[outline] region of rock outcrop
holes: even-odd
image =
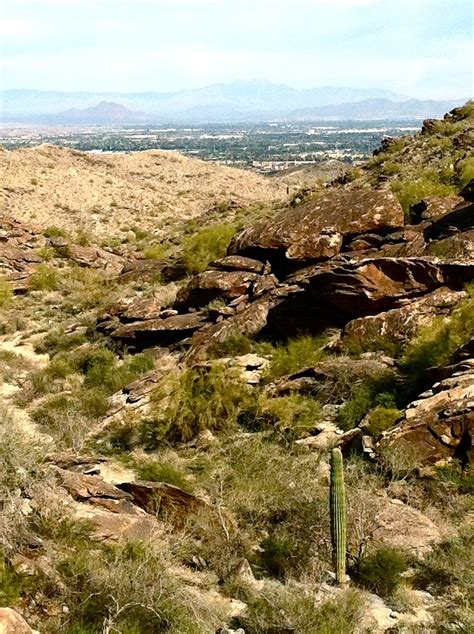
[[[393,448],[416,447],[418,464],[432,464],[453,458],[457,459],[465,466],[471,461],[472,441],[474,434],[474,357],[471,356],[448,368],[443,369],[446,376],[441,380],[434,383],[431,388],[422,394],[406,408],[404,420],[393,430],[385,433],[378,444],[378,449]]]
[[[4,607],[0,607],[0,634],[36,634],[36,631],[31,628],[20,614],[15,609]]]
[[[24,293],[27,289],[27,280],[38,265],[43,262],[43,258],[37,253],[38,249],[46,245],[47,241],[37,228],[29,227],[15,219],[3,216],[0,220],[0,271],[4,277],[10,281],[16,293]]]
[[[329,327],[345,328],[344,337],[375,337],[388,335],[395,341],[402,341],[433,316],[447,314],[462,296],[464,285],[474,278],[473,205],[459,197],[428,198],[420,203],[417,224],[405,225],[401,208],[394,196],[386,190],[335,189],[331,193],[280,213],[275,219],[244,229],[230,244],[227,256],[211,264],[209,269],[195,276],[179,292],[174,306],[169,310],[145,304],[120,305],[101,318],[98,325],[99,329],[125,345],[138,349],[154,346],[187,348],[187,359],[194,363],[212,345],[236,334],[283,340],[302,332],[318,333]]]
[[[403,211],[396,197],[388,191],[355,191],[335,190],[327,195],[285,212],[268,222],[245,229],[233,239],[229,248],[229,255],[243,255],[275,263],[277,270],[287,270],[292,263],[325,260],[337,255],[341,251],[344,241],[348,242],[354,236],[365,233],[383,234],[404,227]]]

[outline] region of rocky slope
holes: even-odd
[[[32,148],[0,152],[0,178],[3,189],[1,202],[3,213],[28,222],[34,222],[42,228],[54,226],[73,231],[82,230],[90,232],[97,238],[124,236],[135,226],[160,233],[169,225],[196,217],[212,207],[230,203],[245,206],[258,202],[266,202],[285,196],[286,188],[276,180],[268,180],[253,173],[194,160],[172,152],[152,151],[129,154],[89,154],[48,145]]]
[[[474,419],[473,182],[467,182],[469,148],[453,141],[471,133],[473,116],[469,108],[450,114],[443,123],[428,123],[420,135],[404,142],[400,176],[380,177],[380,161],[347,179],[319,188],[280,210],[267,207],[232,237],[220,224],[178,241],[158,258],[146,258],[138,251],[78,244],[74,232],[62,235],[5,216],[1,221],[0,348],[4,423],[1,430],[0,600],[7,610],[0,611],[0,625],[30,631],[18,613],[41,632],[330,633],[471,631],[469,597],[472,586],[472,483],[471,450]],[[348,503],[348,587],[334,585],[329,526],[328,483],[329,451],[336,446],[343,450]],[[453,150],[454,164],[448,191],[422,189],[409,206],[394,183],[416,172],[419,156],[424,170],[440,164]]]

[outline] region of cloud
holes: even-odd
[[[237,79],[265,78],[275,82],[309,86],[325,84],[392,88],[408,94],[456,97],[465,93],[472,77],[469,21],[471,10],[468,0],[451,0],[448,12],[444,0],[289,0],[16,0],[8,3],[3,30],[2,46],[5,57],[4,85],[11,87],[108,90],[172,90]]]

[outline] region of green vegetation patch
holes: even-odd
[[[191,235],[184,240],[182,247],[182,257],[188,273],[195,274],[204,271],[210,262],[225,256],[227,248],[235,232],[235,226],[223,223],[211,226]]]

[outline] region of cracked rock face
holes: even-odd
[[[419,462],[426,464],[434,464],[445,459],[456,458],[465,465],[470,462],[472,450],[472,440],[474,433],[474,359],[470,358],[462,361],[450,368],[450,375],[435,384],[407,407],[404,420],[392,431],[386,432],[378,444],[378,448],[393,447],[402,448],[411,445],[417,448]]]

